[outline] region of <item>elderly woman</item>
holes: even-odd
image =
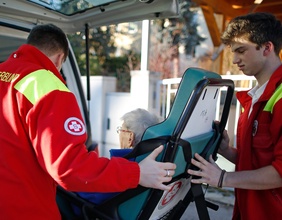
[[[121,157],[125,155],[131,151],[141,140],[143,134],[147,128],[160,122],[160,119],[155,115],[151,113],[144,109],[139,108],[124,114],[121,118],[122,126],[117,127],[117,133],[119,134],[120,144],[120,149],[111,149],[110,152],[111,156],[117,156]],[[99,204],[106,200],[111,198],[119,193],[97,193],[81,192],[76,193],[81,197],[95,204]],[[77,207],[74,206],[74,210],[77,215],[81,215],[81,214]]]
[[[121,149],[132,148],[134,148],[141,140],[143,134],[148,127],[156,124],[160,122],[160,119],[155,115],[151,113],[144,109],[139,108],[137,109],[129,112],[125,114],[121,117],[122,122],[122,126],[117,127],[117,133],[119,134],[120,144]]]

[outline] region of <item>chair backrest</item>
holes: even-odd
[[[180,212],[181,201],[190,199],[191,186],[190,181],[192,177],[187,174],[187,170],[191,165],[190,161],[196,151],[206,158],[211,154],[216,158],[217,149],[221,139],[221,135],[225,127],[234,90],[234,85],[232,81],[222,79],[218,74],[197,68],[189,68],[185,72],[180,83],[170,112],[168,116],[163,122],[148,128],[144,133],[141,142],[124,158],[133,159],[137,162],[141,161],[160,145],[164,145],[164,151],[155,159],[158,161],[167,161],[175,163],[178,166],[171,182],[167,183],[171,186],[171,190],[167,191],[146,188],[139,186],[121,193],[99,205],[94,205],[87,203],[85,206],[88,214],[103,219],[122,219],[126,220],[145,219],[174,219]],[[224,101],[220,100],[223,104],[223,108],[219,124],[214,123],[215,119],[220,87],[227,87],[227,94]]]

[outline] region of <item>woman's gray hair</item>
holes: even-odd
[[[125,127],[129,130],[133,132],[135,136],[133,146],[134,147],[140,142],[143,134],[148,127],[156,124],[160,122],[160,118],[144,109],[138,108],[138,109],[131,111],[125,114],[121,117],[121,120],[123,120]]]

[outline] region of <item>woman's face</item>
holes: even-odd
[[[121,150],[122,149],[134,147],[132,145],[134,137],[134,135],[132,131],[128,130],[128,129],[125,125],[123,121],[121,128],[119,130],[119,137]]]

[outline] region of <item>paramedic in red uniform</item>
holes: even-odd
[[[194,183],[207,183],[214,186],[223,187],[235,187],[235,203],[233,217],[234,220],[263,220],[270,219],[274,220],[282,218],[282,83],[282,70],[281,61],[279,55],[281,50],[282,38],[282,31],[281,22],[272,15],[267,13],[255,13],[237,17],[230,22],[222,36],[222,42],[230,47],[233,53],[233,61],[244,74],[248,76],[254,76],[257,81],[257,85],[249,91],[237,92],[237,97],[242,106],[242,112],[238,121],[237,142],[237,148],[229,146],[229,139],[225,130],[223,141],[218,152],[236,165],[236,172],[226,172],[220,169],[211,158],[209,162],[196,155],[197,160],[192,160],[193,164],[201,169],[198,171],[187,170],[191,174],[196,175],[203,178],[193,180]]]
[[[69,49],[66,37],[62,30],[53,25],[38,25],[30,33],[26,44],[21,46],[18,50],[11,54],[7,61],[0,64],[0,172],[1,179],[0,184],[0,218],[5,220],[24,219],[57,220],[62,219],[55,201],[57,184],[70,191],[85,191],[106,192],[121,191],[131,188],[135,188],[138,184],[148,187],[169,190],[169,186],[162,184],[171,180],[171,176],[167,176],[169,172],[173,176],[176,164],[156,162],[155,158],[161,152],[163,147],[159,147],[140,163],[131,162],[121,158],[114,158],[110,160],[106,158],[98,158],[96,152],[88,152],[84,144],[87,136],[83,119],[74,94],[67,88],[64,81],[59,72],[68,54]]]

